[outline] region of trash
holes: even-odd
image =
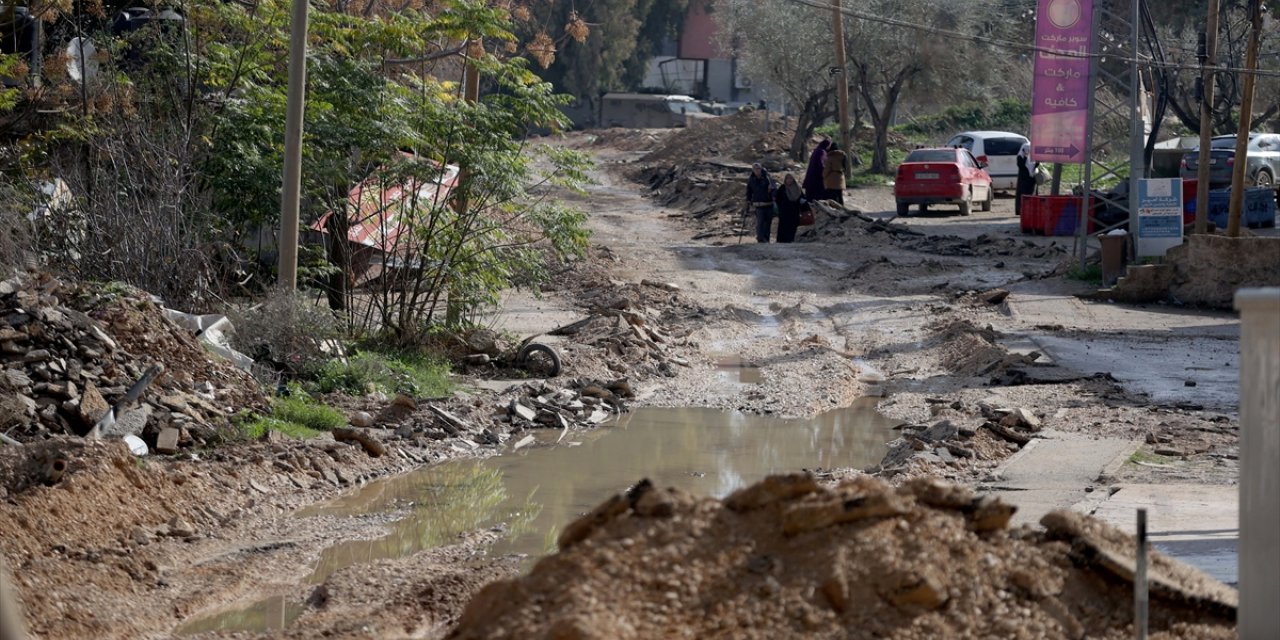
[[[129,448],[132,454],[140,457],[148,455],[149,451],[145,442],[139,437],[135,435],[125,435],[123,440]]]
[[[253,359],[231,347],[227,334],[234,332],[234,327],[229,319],[224,315],[209,314],[203,315],[190,314],[163,307],[165,316],[181,327],[193,333],[206,347],[244,371],[252,371],[254,364]]]

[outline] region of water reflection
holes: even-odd
[[[248,607],[196,620],[185,625],[178,630],[178,635],[191,635],[217,631],[226,632],[249,631],[276,631],[285,629],[306,610],[305,604],[289,602],[284,596],[277,596],[257,602]]]
[[[770,474],[817,468],[867,467],[882,459],[897,423],[874,412],[874,400],[805,420],[789,420],[700,408],[646,408],[624,416],[612,425],[574,436],[574,441],[552,446],[560,432],[539,432],[540,445],[486,460],[457,460],[370,484],[329,503],[297,513],[300,518],[324,515],[355,516],[406,508],[409,515],[393,524],[389,534],[378,539],[344,541],[325,550],[306,583],[317,584],[343,567],[407,555],[452,542],[462,533],[501,525],[506,533],[492,548],[492,553],[536,557],[552,551],[560,527],[644,477],[661,487],[674,486],[696,494],[720,497]],[[274,606],[262,601],[245,610],[226,613],[203,621],[200,630],[223,629],[224,618],[275,624],[255,613]],[[292,621],[287,612],[275,619]],[[260,631],[283,627],[259,626]]]

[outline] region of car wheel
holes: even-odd
[[[1268,169],[1261,169],[1255,179],[1255,186],[1262,187],[1270,187],[1274,185],[1274,178]]]
[[[990,212],[992,209],[994,197],[994,189],[988,189],[987,197],[985,201],[981,204],[981,212]]]
[[[910,205],[902,202],[897,202],[897,215],[901,217],[906,217],[909,213]]]
[[[959,212],[961,216],[968,216],[971,214],[972,206],[972,195],[971,193],[965,197],[967,198],[959,204]]]
[[[923,214],[928,212],[928,204],[922,202],[919,206],[919,213]]]

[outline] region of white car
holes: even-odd
[[[986,170],[992,180],[992,188],[996,190],[1011,191],[1016,189],[1018,172],[1016,158],[1020,149],[1029,142],[1028,138],[1017,133],[993,131],[974,131],[958,133],[945,144],[949,147],[960,147],[968,150],[981,162],[986,162]]]

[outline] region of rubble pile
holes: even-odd
[[[871,474],[896,481],[913,477],[934,474],[955,479],[973,471],[994,466],[1029,443],[1042,428],[1042,420],[1031,409],[994,407],[986,403],[978,403],[985,421],[975,428],[958,425],[947,419],[931,424],[904,424],[900,437],[889,443],[889,451],[877,466],[869,470]]]
[[[940,351],[938,361],[953,375],[967,377],[978,377],[997,376],[1010,368],[1030,365],[1040,358],[1039,353],[1021,354],[1010,353],[1007,348],[997,343],[998,333],[990,326],[980,328],[966,320],[953,320],[948,322],[934,324],[928,328],[934,335],[924,343],[926,348],[936,349]]]
[[[43,439],[53,435],[87,435],[100,423],[99,436],[111,438],[140,434],[150,447],[166,454],[206,443],[229,415],[231,407],[261,406],[265,403],[252,376],[207,353],[194,336],[167,319],[160,307],[144,294],[118,285],[69,284],[46,274],[31,274],[0,281],[0,429],[19,441]]]
[[[902,639],[971,638],[1123,639],[1132,637],[1134,558],[1132,537],[1075,512],[1055,511],[1042,519],[1043,530],[1008,527],[1015,508],[995,498],[979,496],[964,487],[921,477],[896,488],[865,475],[824,488],[810,475],[774,476],[720,500],[695,497],[674,489],[657,489],[645,480],[562,529],[558,553],[540,560],[527,575],[491,583],[472,599],[449,638],[457,640],[512,638],[628,638],[673,637],[755,639],[868,637]],[[1149,557],[1151,639],[1234,638],[1236,592],[1192,568],[1154,553]]]
[[[495,421],[509,425],[510,434],[519,434],[528,430],[544,428],[561,430],[593,428],[628,410],[625,399],[634,398],[634,392],[629,381],[625,377],[606,382],[586,379],[570,381],[566,387],[557,389],[544,382],[526,384],[517,389],[517,395],[513,398],[494,415]]]

